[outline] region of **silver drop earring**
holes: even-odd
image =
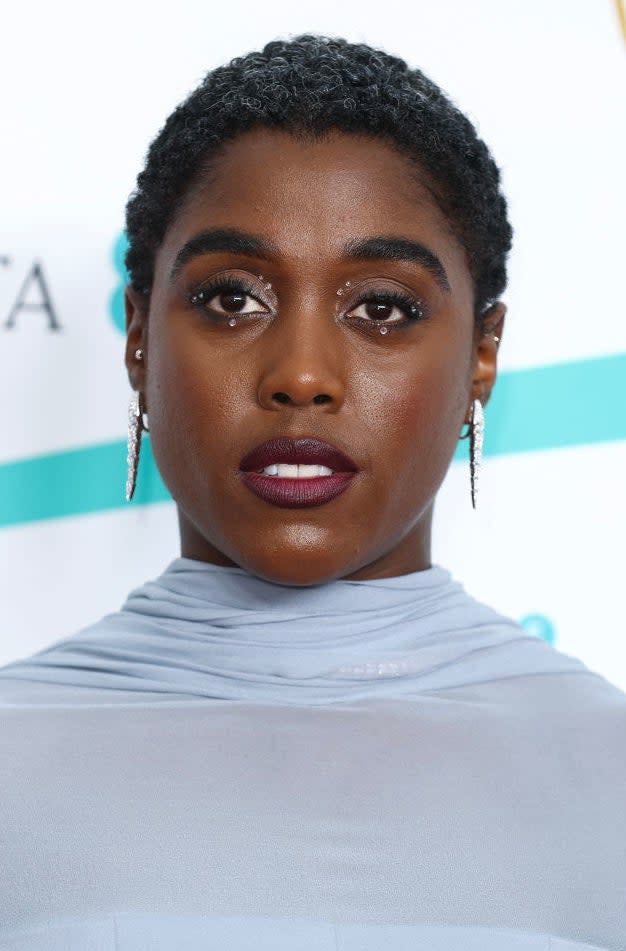
[[[459,437],[463,439],[469,436],[470,460],[471,497],[473,509],[476,509],[476,502],[478,491],[478,477],[481,463],[484,432],[484,413],[482,404],[479,399],[474,399],[472,406],[471,419],[468,432]]]
[[[127,464],[128,469],[126,485],[126,500],[131,501],[135,490],[141,443],[142,431],[150,431],[144,420],[144,412],[141,393],[134,391],[130,401],[128,411],[128,441]],[[139,348],[133,353],[137,360],[143,360],[143,350]]]
[[[142,431],[149,432],[149,428],[144,424],[141,393],[134,392],[129,404],[128,415],[128,444],[127,461],[128,471],[126,485],[126,500],[131,501],[135,489],[141,444]]]
[[[478,477],[481,463],[484,434],[484,411],[480,399],[474,399],[472,407],[471,419],[468,432],[459,437],[464,438],[470,437],[470,470],[472,507],[476,510],[476,502],[478,490]],[[500,343],[501,338],[494,334],[493,338],[496,344]]]
[[[478,479],[481,463],[484,432],[484,413],[481,401],[477,399],[473,401],[471,427],[469,435],[470,439],[470,470],[472,507],[476,510],[476,501],[478,489]]]

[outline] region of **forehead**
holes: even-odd
[[[281,130],[258,128],[241,134],[227,143],[206,169],[202,170],[188,189],[167,232],[159,255],[168,260],[189,236],[207,227],[234,227],[265,236],[281,250],[281,256],[294,262],[320,264],[339,255],[347,240],[385,233],[402,234],[431,246],[460,281],[470,281],[465,252],[429,189],[428,179],[416,164],[384,140],[373,136],[332,130],[319,139],[301,139]]]

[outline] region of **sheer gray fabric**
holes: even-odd
[[[173,951],[245,951],[414,951],[626,949],[626,695],[608,681],[474,599],[441,566],[394,578],[297,588],[269,583],[244,571],[178,558],[157,578],[132,592],[121,610],[34,655],[0,668],[0,817],[0,951]]]

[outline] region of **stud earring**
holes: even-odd
[[[143,359],[144,352],[143,349],[139,348],[135,350],[134,354],[135,358],[139,361]]]
[[[475,510],[478,491],[478,479],[482,457],[482,451],[484,435],[484,413],[481,401],[475,398],[472,405],[472,412],[468,432],[459,437],[466,438],[469,436],[470,441],[469,445],[470,451],[470,473],[472,506]]]
[[[128,416],[128,440],[127,463],[126,500],[131,501],[135,489],[141,444],[142,431],[150,431],[144,420],[144,412],[141,393],[134,392],[129,403]]]

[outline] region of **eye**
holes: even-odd
[[[415,321],[424,319],[426,315],[424,306],[418,301],[399,291],[386,290],[378,292],[371,292],[359,298],[356,304],[350,307],[346,312],[362,324],[373,324],[378,330],[384,323],[390,330],[406,326]]]
[[[211,312],[219,317],[227,317],[235,315],[246,316],[259,313],[268,313],[268,308],[254,294],[259,291],[241,278],[223,276],[207,283],[194,291],[189,297],[189,302],[194,306],[206,312]]]

